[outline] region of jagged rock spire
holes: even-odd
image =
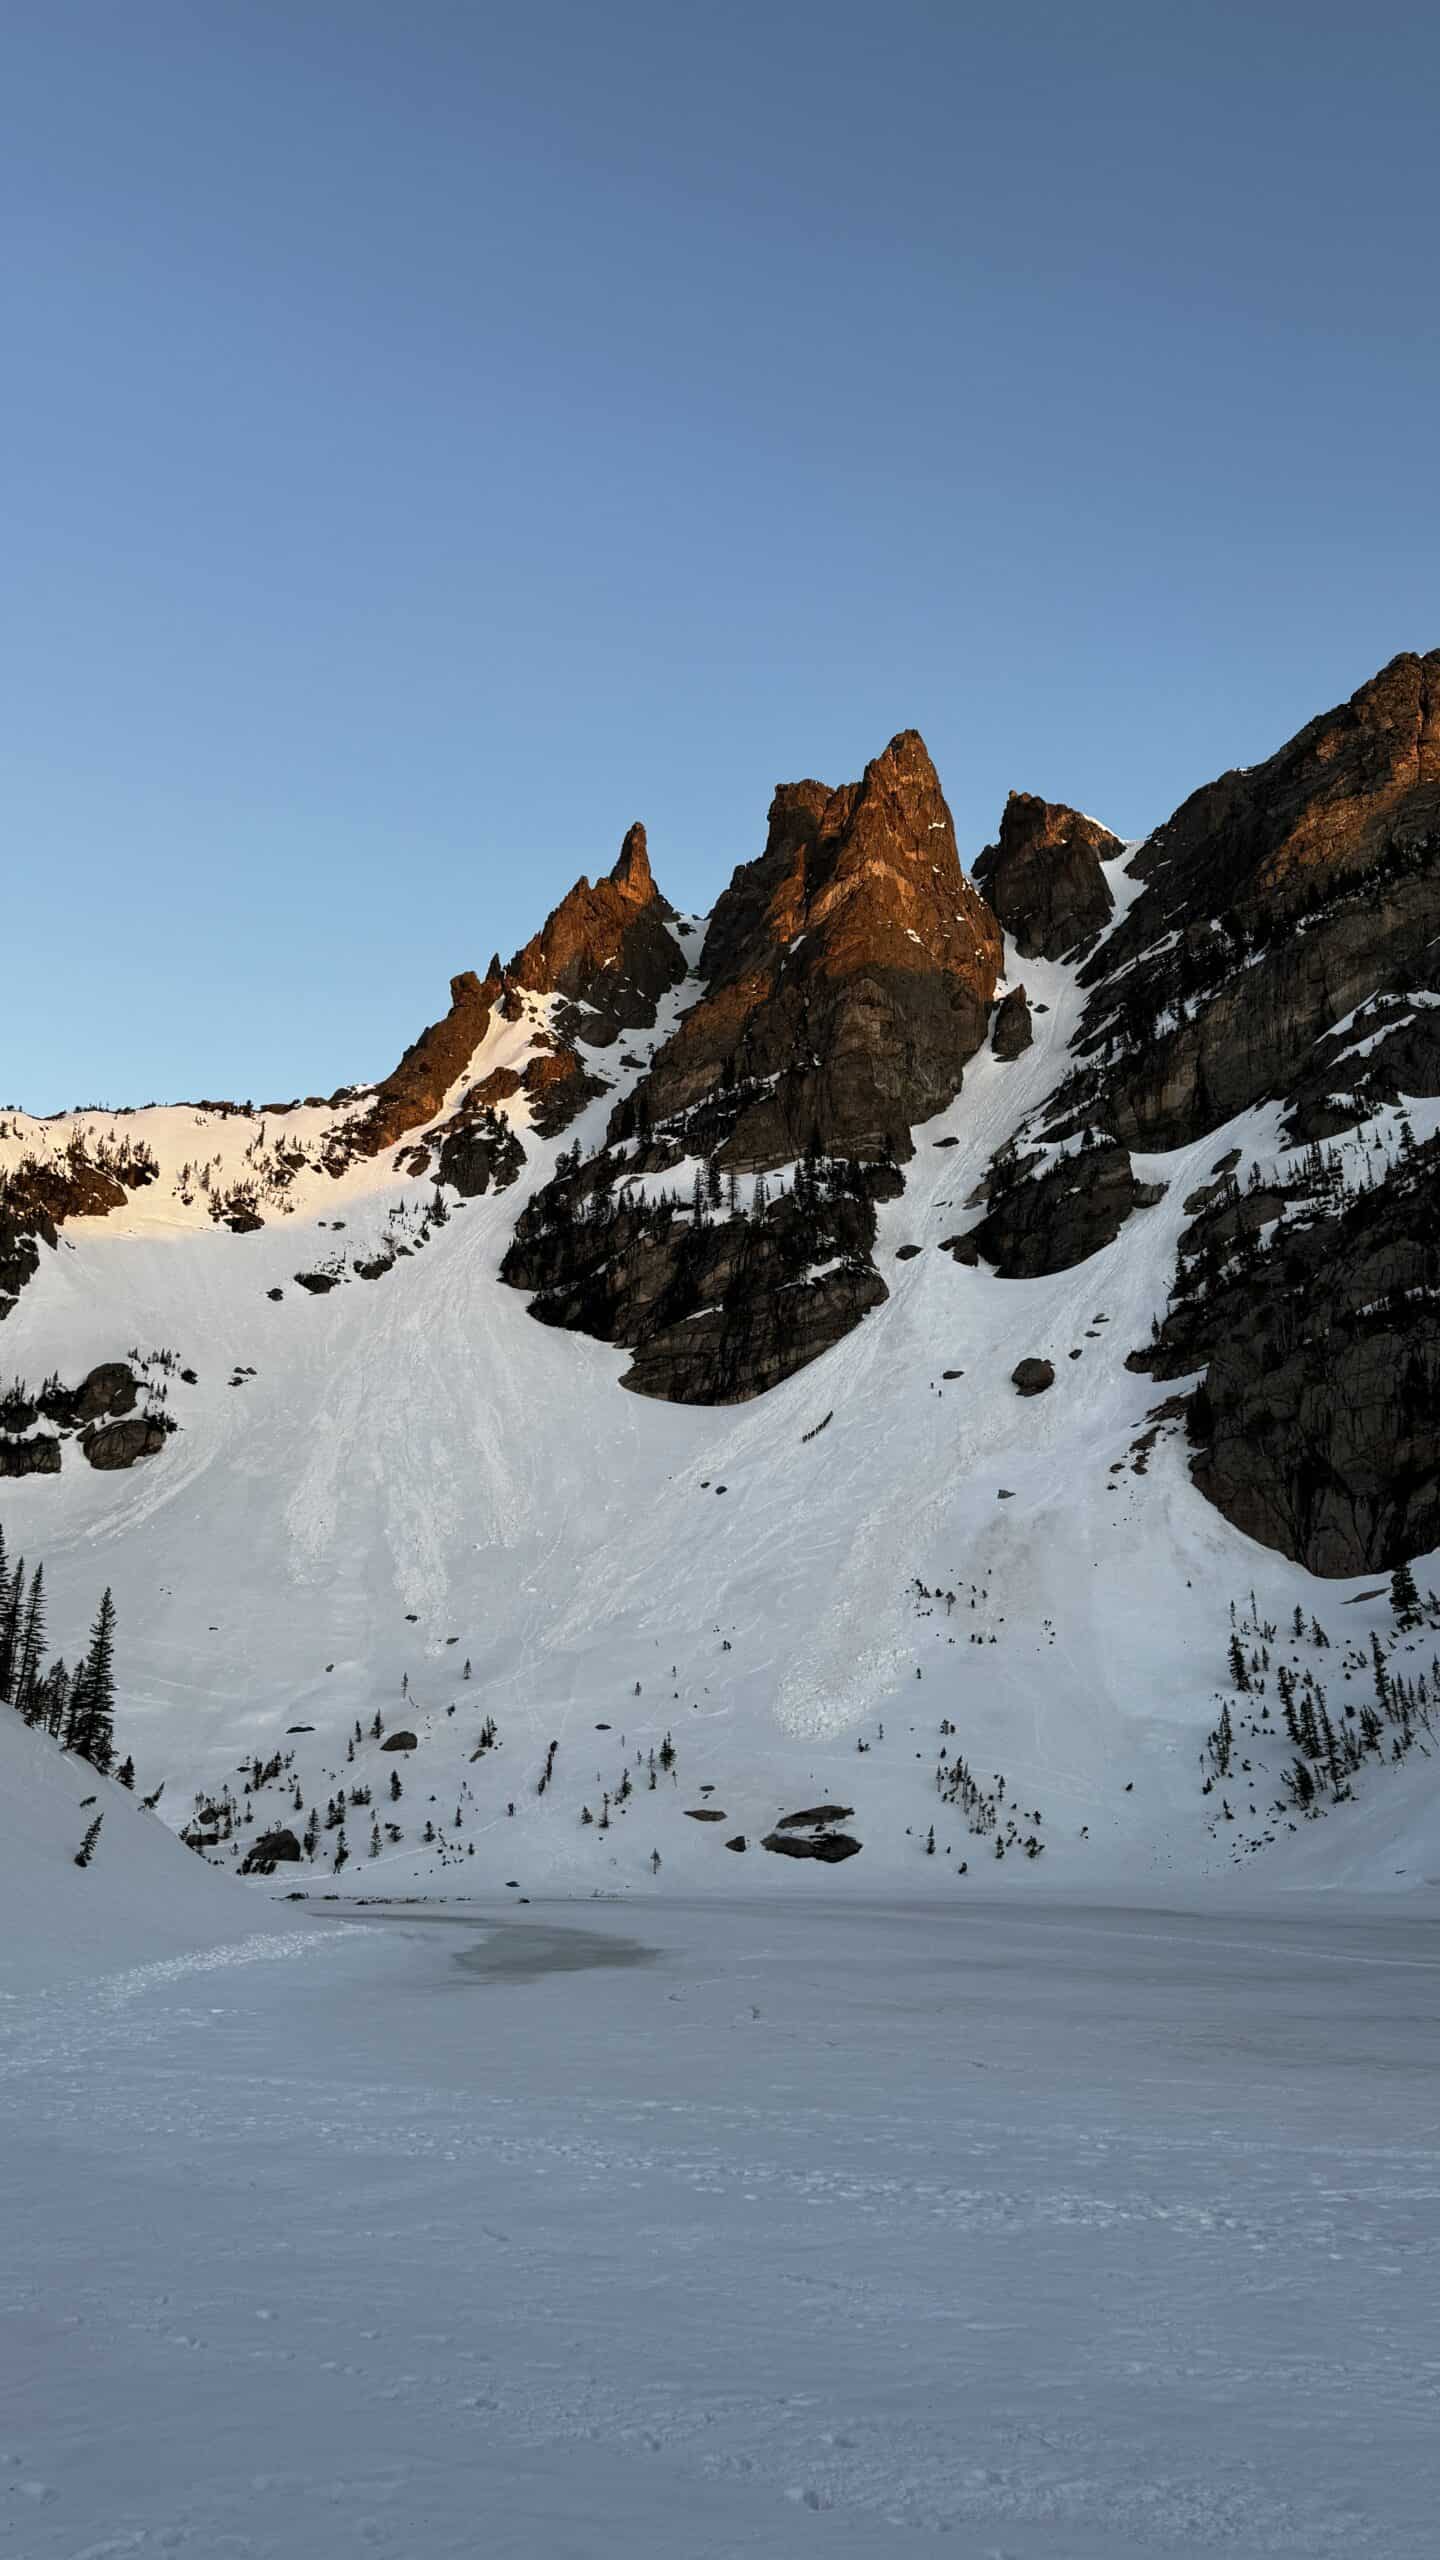
[[[645,826],[637,820],[627,829],[619,856],[609,875],[611,882],[627,897],[640,904],[650,901],[657,895],[649,861]]]

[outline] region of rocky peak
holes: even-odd
[[[658,1055],[638,1103],[648,1127],[708,1104],[716,1123],[704,1133],[725,1164],[749,1169],[788,1162],[808,1150],[869,1160],[912,1152],[909,1125],[943,1107],[958,1088],[965,1061],[982,1045],[1000,963],[1000,937],[989,909],[961,873],[951,817],[922,738],[907,730],[870,764],[859,782],[833,789],[813,780],[780,787],[772,801],[765,851],[738,871],[717,906],[700,964],[709,989]]]
[[[611,873],[593,885],[583,875],[538,933],[514,956],[507,975],[513,982],[540,993],[561,995],[577,1010],[568,1031],[592,1044],[609,1045],[626,1029],[651,1026],[659,998],[686,974],[686,963],[670,927],[675,912],[657,890],[650,868],[644,827],[631,825]]]
[[[1113,896],[1101,866],[1123,852],[1122,841],[1094,820],[1063,804],[1052,804],[1030,793],[1010,792],[996,842],[985,848],[975,863],[975,879],[1022,956],[1055,960],[1080,952],[1104,929],[1113,910]]]
[[[647,904],[658,896],[649,862],[645,825],[637,821],[626,832],[618,858],[609,875],[610,880],[621,894],[638,905]]]
[[[1001,935],[987,906],[962,875],[949,811],[922,739],[905,731],[853,783],[836,789],[814,780],[782,786],[773,797],[764,852],[739,869],[716,907],[700,966],[708,987],[611,1118],[606,1151],[561,1170],[522,1214],[501,1277],[532,1292],[536,1318],[629,1346],[635,1361],[624,1383],[641,1392],[692,1402],[728,1402],[756,1394],[825,1351],[886,1296],[872,1260],[876,1201],[901,1189],[898,1161],[913,1154],[912,1125],[947,1105],[986,1035],[1001,959]],[[687,1177],[685,1200],[638,1196],[627,1187],[635,1173],[659,1174],[702,1158],[705,1178]],[[785,1169],[772,1196],[760,1180],[741,1205],[738,1178]]]

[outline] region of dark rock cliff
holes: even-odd
[[[1068,807],[1022,793],[1009,794],[997,842],[985,848],[973,866],[976,885],[988,899],[1000,923],[1023,957],[1057,960],[1085,949],[1108,924],[1115,901],[1101,866],[1122,854],[1122,842],[1097,822]]]

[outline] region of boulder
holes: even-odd
[[[1033,1024],[1024,986],[1017,986],[1009,991],[996,1008],[991,1033],[991,1044],[994,1055],[1003,1061],[1014,1061],[1033,1043]]]
[[[808,1837],[778,1830],[763,1838],[761,1844],[765,1850],[791,1858],[816,1860],[825,1863],[840,1863],[859,1853],[863,1844],[852,1836],[835,1832],[826,1832]]]
[[[143,1415],[99,1426],[91,1426],[81,1433],[80,1444],[89,1463],[95,1468],[107,1471],[125,1469],[163,1450],[168,1434],[167,1426],[160,1418]]]
[[[418,1738],[414,1732],[406,1730],[399,1730],[384,1738],[380,1748],[387,1753],[409,1752],[418,1748]]]
[[[1054,1383],[1055,1371],[1052,1363],[1046,1359],[1031,1357],[1020,1360],[1012,1374],[1012,1383],[1022,1397],[1032,1397],[1046,1392]]]
[[[241,1865],[240,1873],[266,1875],[273,1873],[278,1863],[300,1863],[303,1847],[294,1832],[286,1828],[278,1828],[262,1834],[250,1847]]]

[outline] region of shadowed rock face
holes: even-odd
[[[466,1199],[483,1195],[492,1187],[502,1191],[516,1180],[525,1162],[523,1146],[509,1125],[493,1108],[485,1108],[474,1117],[459,1121],[444,1138],[439,1155],[438,1178]]]
[[[1024,793],[1009,794],[997,842],[985,848],[975,863],[975,883],[988,899],[1000,923],[1023,957],[1057,960],[1084,948],[1105,928],[1113,911],[1114,898],[1101,866],[1123,852],[1122,842],[1097,822],[1068,807]]]
[[[1128,1363],[1165,1379],[1205,1373],[1191,1408],[1194,1483],[1239,1529],[1325,1576],[1387,1569],[1440,1543],[1440,1144],[1431,1141],[1403,1159],[1389,1180],[1337,1202],[1306,1195],[1310,1172],[1302,1162],[1289,1195],[1238,1188],[1232,1174],[1193,1196],[1199,1213],[1182,1239],[1182,1269],[1172,1304],[1154,1343]]]
[[[1127,1143],[1160,1150],[1192,1140],[1254,1102],[1287,1089],[1303,1072],[1315,1041],[1331,1024],[1380,988],[1429,982],[1431,944],[1440,926],[1440,653],[1397,658],[1347,703],[1319,717],[1261,766],[1225,775],[1191,797],[1136,857],[1146,886],[1125,919],[1082,974],[1093,986],[1081,1046],[1104,1060],[1076,1082],[1075,1107]]]
[[[1137,1181],[1127,1150],[1104,1142],[1067,1154],[1052,1163],[1022,1157],[993,1176],[988,1214],[968,1235],[948,1242],[974,1247],[969,1255],[957,1254],[957,1259],[985,1258],[1002,1278],[1033,1278],[1071,1268],[1112,1242],[1134,1210],[1155,1203],[1161,1190]]]
[[[613,1165],[602,1157],[557,1177],[521,1214],[501,1277],[535,1293],[530,1311],[538,1320],[626,1346],[634,1356],[622,1383],[632,1391],[673,1401],[716,1404],[746,1401],[804,1365],[844,1336],[887,1292],[870,1259],[876,1215],[863,1173],[800,1177],[797,1189],[748,1214],[696,1213],[693,1202],[644,1201],[612,1188]]]

